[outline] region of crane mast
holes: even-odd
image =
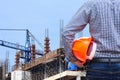
[[[25,50],[25,62],[29,62],[30,60],[30,53],[29,55],[30,51],[29,53],[30,49],[30,39],[29,32],[30,31],[26,30],[26,37]]]

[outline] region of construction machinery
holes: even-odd
[[[2,40],[0,40],[0,45],[6,47],[18,50],[20,50],[20,52],[24,52],[25,53],[24,56],[25,62],[30,62],[31,60],[31,54],[30,56],[31,48],[31,44],[30,39],[35,40],[36,40],[39,45],[41,46],[41,43],[39,42],[38,41],[30,32],[28,29],[0,29],[1,30],[17,30],[26,31],[26,39],[25,46],[14,43]],[[42,50],[38,52],[39,51],[35,51],[38,53],[35,54],[38,54],[42,56],[43,55],[43,51]]]

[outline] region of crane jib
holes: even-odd
[[[30,48],[28,48],[24,46],[17,44],[5,41],[1,40],[0,41],[0,45],[6,47],[10,48],[15,49],[21,50],[26,52],[30,52]]]

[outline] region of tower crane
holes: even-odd
[[[8,42],[9,41],[0,40],[0,45],[6,47],[14,49],[20,50],[24,52],[25,52],[25,62],[29,62],[31,59],[30,53],[31,51],[30,45],[31,47],[30,41],[30,37],[31,37],[37,41],[38,43],[38,40],[30,33],[28,29],[24,29],[26,30],[26,41],[25,46],[14,43]],[[19,30],[17,29],[0,29],[1,30]],[[43,52],[38,52],[36,53],[42,56],[43,54]],[[41,45],[40,42],[39,45]],[[24,30],[23,28],[22,30]]]

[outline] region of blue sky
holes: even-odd
[[[59,38],[60,40],[59,35],[60,35],[59,32],[60,21],[61,19],[64,20],[64,25],[65,25],[69,22],[72,17],[76,12],[81,5],[82,5],[85,0],[0,0],[0,29],[29,29],[29,30],[39,41],[42,45],[44,45],[45,29],[48,28],[49,30],[50,46],[52,51],[53,50],[59,48]],[[25,38],[26,34],[25,31],[0,31],[0,40],[3,40],[15,43],[18,43],[22,45],[25,45]],[[6,52],[10,52],[9,53],[10,64],[13,65],[14,61],[15,55],[16,50],[0,46],[0,60],[6,59],[5,58],[5,57]],[[86,30],[82,33],[87,36],[88,34],[88,32]],[[39,46],[36,48],[40,49]]]

